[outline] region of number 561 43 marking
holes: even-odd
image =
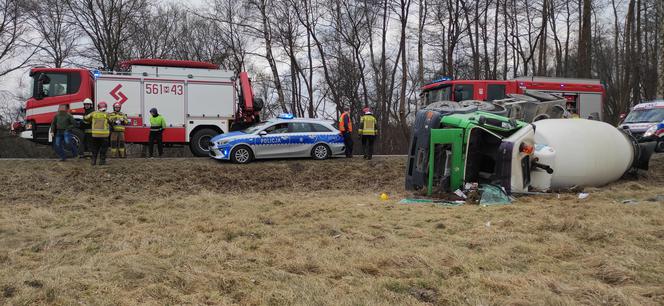
[[[149,95],[159,95],[166,94],[179,95],[183,95],[183,85],[179,84],[172,84],[174,85],[167,84],[145,83],[145,93]]]

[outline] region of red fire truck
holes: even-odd
[[[507,94],[521,94],[526,90],[533,90],[562,95],[567,101],[567,109],[572,113],[578,114],[582,118],[603,119],[603,107],[605,95],[605,89],[599,80],[539,77],[522,77],[511,80],[453,80],[446,78],[439,79],[422,87],[421,92],[422,102],[426,105],[439,101],[456,101],[471,100],[490,101],[504,99]]]
[[[125,136],[128,143],[147,143],[150,129],[146,124],[150,109],[154,107],[164,116],[168,126],[164,132],[163,141],[167,144],[189,144],[192,153],[198,156],[208,156],[209,141],[213,136],[259,122],[259,113],[263,105],[262,100],[254,98],[247,72],[241,72],[237,78],[232,72],[219,69],[218,65],[203,62],[155,59],[140,59],[123,62],[121,66],[125,71],[111,72],[74,68],[33,68],[30,72],[33,82],[32,96],[25,104],[25,120],[22,128],[21,137],[40,143],[51,143],[50,124],[60,104],[69,104],[72,113],[77,120],[81,120],[84,113],[83,100],[89,97],[96,103],[104,101],[110,106],[117,102],[122,104],[122,111],[128,115],[130,123],[126,128]],[[79,144],[83,134],[79,130],[73,130],[74,141]]]

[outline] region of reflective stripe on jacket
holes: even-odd
[[[109,115],[109,119],[111,123],[113,131],[119,132],[123,132],[125,129],[125,125],[127,125],[128,121],[127,117],[124,113],[120,112],[114,112]]]
[[[352,127],[352,123],[350,119],[350,114],[347,112],[343,112],[339,119],[339,131],[343,133],[346,132],[352,132],[353,128]]]
[[[150,130],[153,131],[160,131],[166,128],[166,124],[165,120],[162,115],[157,115],[156,117],[154,116],[150,116]]]
[[[100,138],[109,137],[110,133],[109,116],[106,112],[96,111],[85,116],[84,119],[91,122],[91,131],[92,137]]]
[[[363,115],[360,120],[361,128],[360,130],[359,128],[359,134],[362,135],[368,135],[366,136],[372,135],[372,136],[377,134],[376,122],[376,118],[372,115],[368,114],[369,115]]]

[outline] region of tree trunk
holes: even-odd
[[[537,74],[541,76],[546,76],[547,51],[547,37],[548,33],[547,29],[549,14],[548,16],[549,8],[549,4],[548,0],[543,0],[542,11],[542,25],[540,35],[540,41],[538,63],[538,70]]]
[[[591,76],[591,28],[591,0],[583,0],[583,4],[582,17],[579,42],[579,46],[578,48],[579,52],[577,68],[577,77],[582,78],[590,78]]]
[[[424,58],[423,49],[424,51],[423,36],[424,28],[426,23],[427,5],[427,0],[420,0],[419,5],[418,30],[417,46],[418,66],[418,77],[416,86],[422,86],[424,83]]]
[[[659,98],[664,98],[664,1],[659,0],[658,10],[657,19],[659,23],[659,51],[658,88],[657,94]]]

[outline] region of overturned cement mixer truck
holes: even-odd
[[[439,106],[418,111],[410,144],[406,178],[406,190],[424,190],[428,195],[447,193],[463,188],[465,183],[491,184],[500,186],[508,193],[557,190],[575,187],[601,186],[618,179],[631,169],[646,169],[655,147],[650,144],[640,144],[626,131],[620,130],[604,122],[584,119],[543,119],[551,118],[550,114],[531,112],[531,116],[517,118],[508,117],[510,112],[493,113],[470,107]],[[533,107],[542,109],[536,101]]]

